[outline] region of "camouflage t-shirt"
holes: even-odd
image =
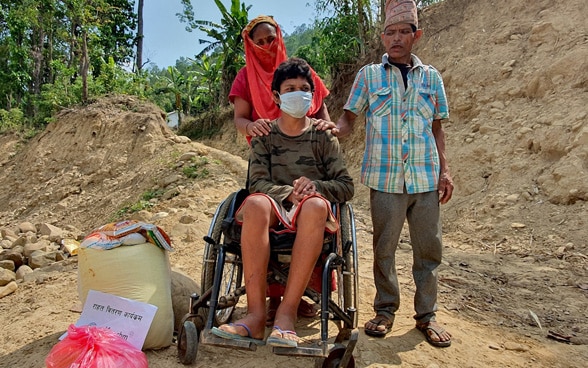
[[[253,138],[251,142],[250,165],[250,193],[259,192],[267,194],[286,207],[290,204],[286,200],[293,190],[293,181],[303,176],[313,180],[318,192],[331,202],[345,202],[351,199],[354,193],[354,187],[352,179],[346,168],[340,148],[338,139],[329,131],[320,131],[311,123],[309,128],[299,136],[287,136],[279,129],[278,124],[273,122],[271,134],[265,136]]]

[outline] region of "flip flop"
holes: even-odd
[[[451,340],[443,341],[437,341],[433,340],[429,331],[431,331],[439,337],[446,331],[440,325],[432,325],[430,321],[425,323],[418,323],[416,326],[417,329],[423,333],[428,343],[436,347],[449,347],[451,344]]]
[[[267,339],[267,344],[273,346],[278,347],[297,348],[298,344],[298,337],[296,332],[291,330],[282,330],[279,326],[274,326],[271,334]],[[288,339],[284,338],[283,335],[292,335],[296,337],[296,340]]]
[[[384,330],[370,329],[364,326],[364,330],[365,334],[374,337],[384,337],[392,330],[393,321],[389,318],[385,316],[381,315],[378,315],[369,321],[369,323],[377,325],[376,328],[380,326],[384,326]]]
[[[256,339],[251,336],[251,332],[248,326],[242,323],[229,323],[229,326],[243,327],[247,331],[248,335],[246,336],[240,335],[235,333],[231,333],[220,329],[216,327],[212,327],[211,333],[217,336],[225,339],[234,340],[240,340],[247,341],[253,343],[258,346],[265,345],[265,342],[261,339]]]

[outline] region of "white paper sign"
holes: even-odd
[[[94,325],[98,327],[107,327],[134,346],[141,350],[151,324],[158,308],[153,305],[93,290],[89,290],[80,318],[75,324],[77,327],[87,325]],[[60,338],[61,339],[65,337],[67,333]]]

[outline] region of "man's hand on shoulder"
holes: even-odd
[[[322,131],[331,130],[332,134],[336,136],[339,131],[339,130],[334,122],[321,119],[315,119],[313,122],[317,129]]]

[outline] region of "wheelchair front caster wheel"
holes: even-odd
[[[331,350],[327,358],[323,361],[322,368],[339,368],[342,359],[345,354],[346,350],[346,346],[337,346]],[[355,368],[355,364],[354,357],[350,356],[349,362],[347,364],[344,368]]]
[[[199,333],[194,322],[189,320],[185,321],[180,330],[177,341],[178,357],[181,363],[185,365],[189,365],[193,364],[196,359],[199,341]]]

